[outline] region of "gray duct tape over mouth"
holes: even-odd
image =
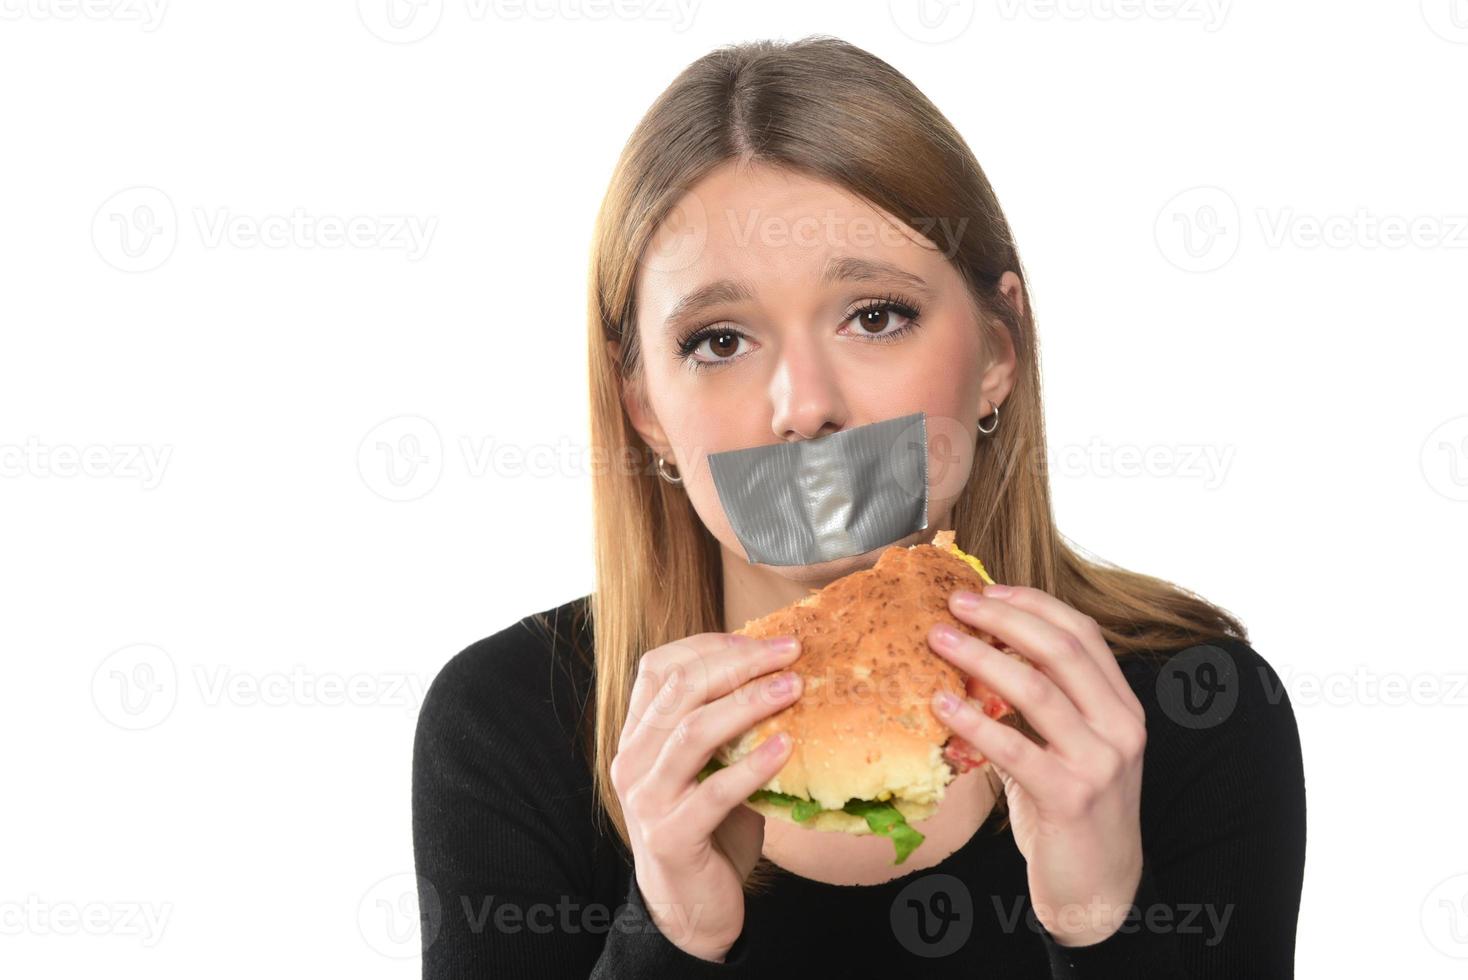
[[[812,439],[710,454],[707,461],[721,504],[750,562],[771,565],[808,565],[866,553],[928,527],[928,472],[927,427],[924,413],[919,412]]]

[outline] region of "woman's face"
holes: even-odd
[[[1006,340],[1001,351],[986,350],[970,296],[948,257],[962,229],[953,218],[937,218],[921,234],[838,186],[783,169],[726,165],[687,192],[640,260],[636,312],[644,374],[623,400],[633,425],[652,448],[677,467],[693,507],[727,552],[748,560],[721,507],[706,459],[711,453],[810,438],[921,411],[929,417],[929,527],[901,543],[924,541],[945,525],[971,470],[977,422],[1005,400],[1012,384],[1014,357]],[[826,580],[871,563],[868,555],[818,565],[771,568],[783,577],[806,582]],[[1019,277],[1006,272],[1005,289],[1019,302]]]

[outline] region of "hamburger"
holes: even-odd
[[[979,560],[956,547],[953,530],[942,530],[927,544],[887,547],[873,567],[844,576],[791,605],[745,624],[734,633],[757,638],[793,634],[801,640],[801,654],[791,668],[803,681],[801,698],[720,748],[699,778],[739,760],[778,732],[788,732],[794,746],[783,768],[746,802],[764,816],[822,831],[884,835],[892,839],[898,865],[925,839],[910,823],[932,816],[953,778],[986,762],[975,748],[953,733],[931,712],[930,699],[940,689],[971,698],[988,716],[1022,727],[1022,720],[1002,698],[933,652],[925,640],[932,624],[942,621],[1018,657],[994,637],[955,618],[948,609],[948,597],[957,589],[979,590],[993,581]]]

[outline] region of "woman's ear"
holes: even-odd
[[[1001,325],[991,333],[997,342],[995,348],[988,352],[987,363],[981,382],[982,403],[978,408],[981,418],[987,417],[995,407],[1005,402],[1013,388],[1017,369],[1017,357],[1010,332]],[[1001,300],[1008,303],[1018,316],[1023,317],[1025,307],[1023,286],[1017,274],[1007,270],[1002,276],[999,285]]]
[[[1001,277],[999,284],[999,291],[1003,297],[1007,301],[1018,317],[1023,317],[1025,312],[1024,293],[1021,281],[1016,273],[1012,271],[1005,271]]]

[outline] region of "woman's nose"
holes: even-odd
[[[772,383],[772,429],[777,436],[786,441],[814,438],[838,431],[846,424],[847,412],[839,383],[829,363],[809,344],[793,344],[784,349]]]

